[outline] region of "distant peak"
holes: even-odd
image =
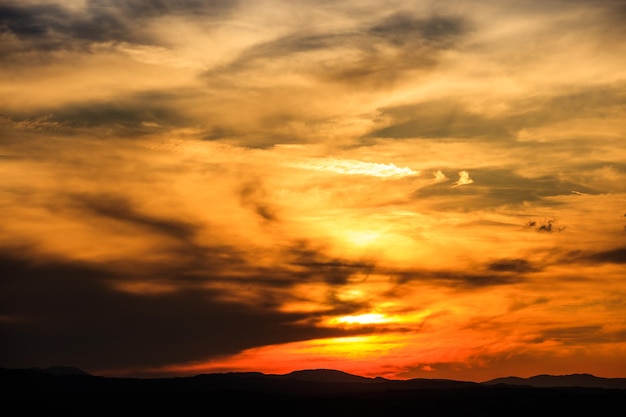
[[[603,378],[587,373],[578,373],[580,374],[557,375],[541,374],[526,378],[513,377],[497,378],[483,383],[489,385],[497,384],[520,385],[526,385],[540,387],[580,387],[613,388],[626,388],[626,378]]]
[[[288,374],[296,374],[317,373],[329,373],[336,374],[353,375],[340,370],[325,368],[316,368],[314,369],[305,369],[293,371]]]
[[[357,382],[367,382],[374,381],[373,379],[347,373],[342,371],[331,369],[307,369],[303,370],[297,370],[285,375],[289,377],[300,380],[320,382],[344,383]]]

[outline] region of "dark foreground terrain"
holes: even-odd
[[[20,370],[0,369],[4,409],[11,411],[4,415],[107,416],[231,416],[258,415],[291,416],[516,416],[626,416],[626,389],[576,386],[532,386],[517,380],[515,385],[493,381],[486,383],[423,379],[397,381],[378,378],[364,378],[336,371],[301,371],[286,375],[267,375],[255,373],[212,374],[181,378],[155,379],[107,378],[78,373],[52,373],[39,370]],[[622,380],[605,380],[608,385],[622,385]],[[565,384],[576,385],[571,378]]]

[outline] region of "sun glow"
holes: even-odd
[[[266,346],[247,350],[229,358],[227,362],[216,360],[200,363],[173,365],[167,368],[145,370],[152,373],[165,372],[179,374],[192,374],[231,371],[247,371],[253,369],[257,371],[269,373],[284,373],[309,367],[336,369],[342,369],[356,374],[378,376],[390,373],[388,369],[381,363],[377,365],[371,363],[371,358],[376,356],[380,359],[393,358],[401,351],[406,341],[402,338],[392,334],[376,335],[328,338]]]
[[[336,319],[331,320],[331,322],[339,324],[359,324],[363,325],[368,324],[374,324],[387,323],[393,320],[383,314],[375,313],[368,313],[370,314],[353,315],[340,317]]]
[[[354,245],[359,246],[366,246],[375,242],[380,237],[380,233],[375,231],[367,230],[362,230],[360,231],[349,231],[345,232],[345,237],[347,241]]]

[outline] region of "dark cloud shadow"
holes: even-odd
[[[364,329],[353,330],[321,327],[314,324],[306,324],[309,314],[280,312],[263,306],[226,300],[223,290],[196,287],[192,289],[182,287],[176,291],[150,294],[136,294],[114,290],[109,282],[128,279],[106,265],[84,263],[42,258],[33,259],[5,251],[0,258],[0,267],[3,272],[0,291],[0,334],[3,341],[1,349],[2,365],[14,367],[62,364],[71,364],[87,369],[96,369],[155,366],[203,360],[236,353],[248,348],[271,344],[305,340],[322,337],[334,337],[372,330]],[[151,271],[145,270],[145,274],[149,279]]]
[[[0,365],[12,367],[48,366],[68,363],[86,369],[111,369],[151,367],[206,360],[236,353],[253,347],[320,338],[371,333],[378,330],[371,327],[330,328],[320,324],[327,315],[354,313],[368,308],[367,303],[345,302],[336,297],[333,288],[347,284],[352,276],[371,269],[373,265],[328,256],[323,249],[304,241],[295,242],[274,249],[277,262],[271,266],[259,266],[258,258],[267,255],[250,248],[223,244],[218,234],[211,244],[211,230],[206,225],[150,212],[129,197],[115,194],[93,193],[66,193],[62,202],[49,205],[50,210],[61,210],[83,225],[95,228],[93,246],[103,244],[95,237],[113,234],[117,238],[141,239],[151,244],[151,253],[130,257],[122,254],[99,261],[80,261],[47,255],[34,246],[0,250],[0,339],[8,341],[0,347]],[[298,301],[301,296],[288,291],[304,282],[327,287],[326,308],[313,312],[283,312],[280,307],[291,300]],[[256,204],[254,189],[242,193]]]

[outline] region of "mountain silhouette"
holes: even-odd
[[[537,375],[529,378],[509,377],[495,379],[482,383],[488,385],[504,384],[507,385],[520,385],[536,387],[577,387],[598,388],[621,389],[626,389],[626,378],[603,378],[588,374],[573,374],[569,375]]]
[[[419,378],[407,380],[393,380],[382,378],[369,378],[330,369],[313,369],[296,371],[282,375],[254,372],[214,373],[185,377],[159,378],[123,378],[96,376],[72,367],[54,367],[45,369],[0,369],[0,382],[3,387],[5,409],[19,408],[21,414],[118,416],[196,416],[200,413],[209,414],[296,416],[403,416],[407,415],[442,416],[472,415],[489,416],[515,415],[550,416],[626,415],[626,388],[620,388],[625,379],[598,378],[592,375],[574,375],[560,376],[540,375],[530,378],[500,378],[482,383],[452,380]]]
[[[588,374],[551,375],[545,374],[524,378],[513,376],[493,379],[481,383],[465,381],[444,379],[418,378],[403,380],[397,380],[378,377],[370,378],[332,369],[303,369],[284,374],[266,374],[259,372],[235,372],[202,374],[186,377],[158,378],[120,378],[95,376],[79,368],[67,366],[54,366],[46,368],[12,369],[0,368],[0,376],[4,379],[18,375],[36,380],[41,375],[51,376],[40,380],[58,377],[56,382],[76,381],[79,376],[86,386],[93,385],[112,387],[146,386],[150,389],[175,386],[205,390],[228,387],[232,388],[243,387],[265,391],[279,391],[283,389],[290,391],[306,390],[316,386],[315,391],[331,391],[337,389],[347,391],[382,391],[390,389],[426,389],[457,388],[475,386],[523,386],[543,388],[569,387],[616,389],[626,389],[626,378],[603,378]]]
[[[386,379],[378,378],[368,378],[347,373],[342,371],[330,369],[308,369],[295,371],[283,376],[303,381],[327,382],[334,383],[375,383]]]
[[[38,368],[29,368],[32,370],[44,373],[61,376],[62,375],[75,375],[90,376],[90,374],[80,369],[75,367],[63,366],[51,366],[53,367],[43,368],[44,369]]]

